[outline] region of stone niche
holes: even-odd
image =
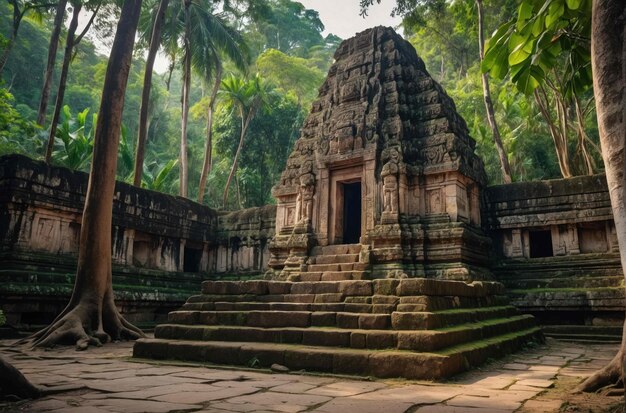
[[[272,190],[277,201],[275,237],[269,245],[270,255],[269,265],[273,277],[284,279],[312,278],[308,266],[311,256],[331,249],[312,248],[346,244],[359,245],[360,263],[365,266],[368,278],[422,276],[468,280],[490,278],[487,261],[490,242],[481,231],[480,201],[485,175],[482,162],[474,153],[475,142],[469,135],[465,122],[457,113],[453,102],[438,83],[434,81],[411,45],[389,28],[375,27],[343,42],[336,51],[333,64],[296,142],[278,184]]]

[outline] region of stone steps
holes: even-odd
[[[204,325],[228,325],[270,328],[275,327],[301,327],[324,326],[352,329],[432,330],[461,324],[514,316],[518,313],[515,308],[511,306],[446,311],[437,313],[431,312],[393,312],[389,314],[374,314],[353,312],[273,310],[233,311],[171,311],[168,317],[169,322],[178,324],[189,325],[199,324]]]
[[[309,257],[309,264],[329,264],[352,263],[359,263],[359,256],[358,252],[353,254],[343,254],[335,255],[337,254],[325,255],[316,255]]]
[[[326,311],[364,313],[389,314],[395,311],[404,312],[438,312],[460,308],[468,309],[486,307],[503,307],[510,301],[507,296],[499,296],[479,298],[466,297],[463,301],[453,297],[412,297],[410,299],[394,296],[375,295],[371,297],[346,297],[344,302],[338,303],[283,302],[251,301],[255,297],[243,296],[239,302],[236,296],[211,296],[197,295],[189,298],[180,310],[189,311],[240,311],[263,310],[296,311]],[[273,298],[285,298],[282,296],[273,296]],[[231,299],[227,301],[216,301],[221,299]],[[267,298],[263,296],[258,298]]]
[[[134,352],[135,357],[170,358],[238,365],[247,364],[251,359],[259,360],[262,366],[278,363],[293,369],[305,369],[346,374],[371,374],[380,377],[439,378],[448,376],[494,356],[493,352],[513,350],[528,339],[541,337],[541,331],[535,328],[533,317],[519,314],[508,302],[501,284],[490,282],[466,282],[430,279],[376,280],[300,282],[266,281],[229,282],[215,281],[202,283],[202,294],[191,296],[181,310],[169,313],[167,323],[156,327],[155,339],[137,341]]]
[[[363,349],[395,349],[428,352],[508,333],[513,330],[523,330],[533,327],[533,317],[528,315],[521,315],[513,317],[489,320],[489,322],[463,324],[452,328],[437,330],[396,330],[352,329],[317,327],[266,328],[228,325],[222,326],[167,324],[159,325],[155,331],[155,338],[164,339],[181,339],[203,341],[236,341],[296,344]]]
[[[624,283],[624,277],[621,275],[615,275],[613,276],[604,276],[600,277],[588,276],[584,277],[542,278],[532,278],[513,280],[507,281],[508,287],[512,289],[526,289],[549,288],[559,289],[568,288],[593,288],[616,287],[622,287]]]
[[[318,256],[325,255],[323,256],[335,255],[354,254],[358,254],[361,250],[361,244],[337,244],[339,245],[317,246],[312,248],[311,255],[314,256]]]
[[[256,364],[262,367],[268,367],[275,363],[283,365],[293,370],[303,370],[341,374],[353,374],[383,378],[401,377],[406,379],[425,380],[439,379],[459,373],[472,366],[478,365],[489,359],[507,354],[531,340],[541,340],[542,335],[539,328],[533,327],[523,330],[492,337],[476,342],[451,347],[439,352],[417,352],[402,350],[374,350],[272,343],[154,339],[140,339],[134,345],[133,356],[138,358],[171,359],[207,363],[247,366],[254,360]]]

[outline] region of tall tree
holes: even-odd
[[[99,9],[101,3],[98,4],[86,26],[80,34],[76,37],[76,32],[79,16],[84,4],[81,0],[76,1],[70,1],[73,7],[72,17],[70,22],[66,39],[66,44],[57,93],[54,111],[49,133],[45,156],[45,162],[49,163],[51,159],[57,127],[63,107],[63,102],[66,89],[70,63],[73,57],[75,47],[78,45],[93,23]]]
[[[216,62],[215,77],[214,82],[207,106],[206,138],[204,158],[198,190],[198,197],[197,199],[199,203],[203,202],[208,176],[212,168],[213,126],[213,120],[214,110],[222,77],[222,69],[223,71],[221,60],[217,57]]]
[[[621,0],[593,0],[591,27],[591,59],[593,71],[593,83],[601,145],[614,220],[619,244],[622,267],[626,277],[626,197],[624,193],[626,186],[625,160],[626,122],[626,45],[624,39],[626,35],[626,4]],[[625,323],[620,349],[614,358],[603,368],[583,382],[576,390],[582,391],[594,391],[600,388],[623,381],[626,365],[626,325]]]
[[[247,81],[241,78],[231,75],[222,82],[222,95],[225,102],[232,106],[233,110],[237,111],[241,121],[241,125],[239,143],[235,153],[232,166],[224,189],[223,198],[223,207],[226,207],[229,189],[232,180],[237,170],[239,156],[243,148],[244,140],[250,123],[254,118],[264,102],[266,101],[266,86],[262,80],[258,75],[252,79]]]
[[[489,81],[487,73],[483,73],[481,77],[483,89],[483,96],[488,122],[492,131],[493,141],[497,150],[500,162],[503,183],[512,183],[511,169],[506,151],[503,144],[499,129],[497,124],[489,85]],[[477,7],[478,21],[478,36],[480,61],[482,62],[484,58],[484,17],[483,4],[482,0],[474,0]]]
[[[65,13],[65,9],[67,4],[67,0],[60,0],[56,8],[56,12],[48,50],[48,55],[46,68],[44,74],[44,82],[42,90],[37,119],[37,124],[43,127],[44,126],[52,79],[61,29],[64,21]]]
[[[83,349],[92,344],[98,345],[111,339],[129,338],[133,339],[143,336],[142,332],[124,319],[115,306],[112,285],[111,260],[111,241],[112,207],[119,140],[124,99],[142,0],[124,0],[107,67],[96,128],[93,157],[81,227],[78,263],[74,288],[70,302],[53,323],[33,336],[35,345],[47,347],[63,342],[74,341],[78,349]]]
[[[8,59],[8,57],[15,43],[19,30],[22,21],[27,14],[32,11],[40,13],[39,12],[55,5],[54,1],[36,0],[27,1],[17,0],[7,0],[13,9],[12,22],[12,28],[8,38],[0,55],[0,75],[1,75]]]
[[[135,155],[133,184],[136,186],[141,186],[142,174],[144,163],[145,147],[148,131],[148,120],[153,70],[156,57],[160,45],[161,37],[161,33],[169,0],[160,0],[160,2],[154,20],[151,31],[148,55],[146,61],[140,110],[139,127]]]

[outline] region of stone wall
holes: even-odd
[[[113,205],[112,252],[114,279],[118,304],[128,317],[137,321],[152,322],[181,304],[199,285],[202,280],[231,273],[258,274],[263,272],[268,259],[267,244],[273,233],[275,211],[273,207],[258,208],[226,214],[218,212],[189,200],[139,188],[118,181],[116,185]],[[19,155],[0,156],[0,281],[0,304],[12,324],[34,324],[47,322],[66,302],[71,292],[78,250],[81,219],[88,179],[87,174],[44,164]]]
[[[507,287],[515,305],[523,311],[532,313],[545,324],[575,324],[605,329],[606,324],[616,326],[616,334],[620,335],[619,328],[623,322],[625,306],[624,301],[623,275],[619,258],[619,251],[605,175],[596,175],[564,179],[510,184],[490,187],[486,191],[486,207],[483,211],[483,220],[494,242],[494,259],[493,272]]]

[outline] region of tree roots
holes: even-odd
[[[90,346],[98,346],[111,341],[134,340],[145,336],[141,330],[131,324],[122,317],[113,304],[106,305],[101,314],[84,304],[80,302],[70,310],[66,309],[55,319],[51,325],[17,343],[31,341],[34,347],[50,348],[60,344],[75,344],[77,350],[84,350]]]
[[[618,386],[622,380],[622,367],[624,363],[624,351],[620,350],[614,358],[603,368],[599,370],[574,389],[574,393],[589,392],[595,392],[599,390]]]

